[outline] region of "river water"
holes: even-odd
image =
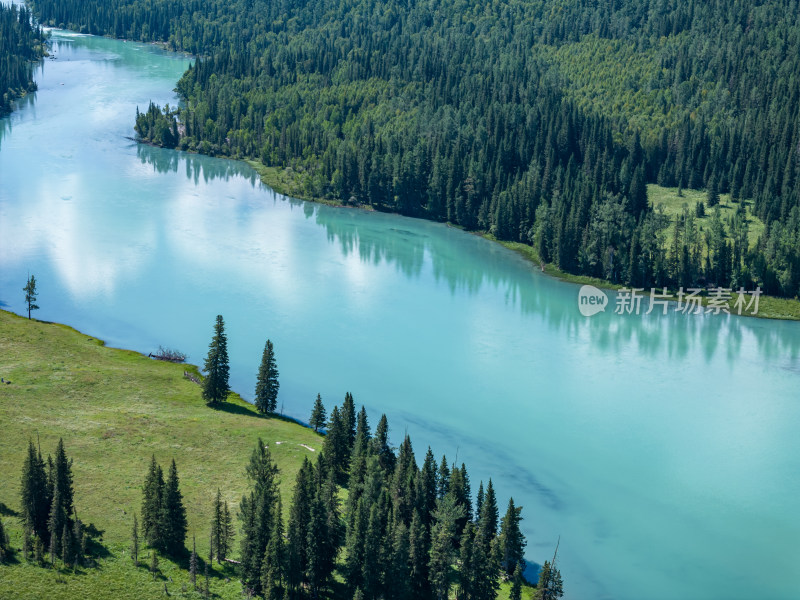
[[[187,352],[191,362],[202,364],[217,313],[226,317],[233,389],[250,399],[265,339],[274,341],[281,378],[279,404],[286,414],[306,420],[318,391],[330,407],[349,391],[368,408],[373,425],[385,411],[396,445],[407,430],[421,459],[426,445],[469,466],[473,490],[491,474],[504,510],[509,494],[523,507],[528,559],[540,563],[550,556],[560,535],[559,561],[569,598],[796,598],[800,588],[800,323],[683,314],[617,315],[611,309],[587,319],[578,312],[577,286],[551,280],[506,248],[441,224],[295,201],[273,193],[242,163],[137,145],[130,140],[136,106],[177,101],[173,88],[189,59],[149,46],[55,31],[53,54],[36,73],[40,90],[0,123],[0,307],[23,313],[23,288],[28,272],[35,274],[40,289],[38,318],[64,322],[113,345],[148,352],[163,344]]]

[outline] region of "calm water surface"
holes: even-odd
[[[142,146],[130,142],[135,106],[176,101],[173,86],[189,61],[149,46],[54,32],[54,55],[38,72],[39,91],[0,123],[0,303],[9,310],[24,312],[22,288],[29,270],[38,278],[42,319],[65,322],[112,345],[149,352],[161,344],[187,351],[191,362],[202,363],[218,312],[227,320],[233,387],[250,399],[265,338],[274,341],[281,375],[280,403],[287,414],[306,419],[317,391],[330,406],[350,391],[368,407],[373,425],[382,411],[388,414],[395,444],[409,431],[421,459],[426,445],[469,466],[473,487],[492,474],[503,504],[511,493],[522,506],[530,561],[544,562],[561,536],[559,559],[569,598],[796,598],[800,592],[800,435],[800,324],[724,317],[579,315],[576,286],[550,280],[505,248],[440,224],[299,202],[274,194],[243,164]]]

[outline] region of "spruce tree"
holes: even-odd
[[[152,547],[159,546],[162,538],[161,527],[161,510],[164,487],[163,473],[153,454],[143,488],[143,498],[141,511],[142,517],[142,533],[146,543]]]
[[[389,427],[387,417],[383,414],[376,428],[374,436],[372,440],[372,451],[379,459],[382,468],[386,474],[390,474],[394,472],[396,458],[394,453],[390,446],[388,437]]]
[[[524,536],[520,530],[521,514],[522,507],[515,507],[513,499],[511,497],[506,514],[502,520],[500,538],[500,553],[501,563],[507,575],[511,576],[518,565],[525,566],[524,554],[524,550],[526,543]]]
[[[176,464],[173,458],[168,476],[163,488],[162,503],[160,514],[160,523],[159,527],[161,538],[160,548],[174,556],[182,553],[185,549],[185,542],[187,527],[186,513],[182,500],[182,495],[179,488],[179,481]]]
[[[25,301],[27,308],[29,321],[31,318],[31,311],[39,309],[39,307],[36,303],[37,297],[36,281],[34,276],[30,275],[26,284],[23,290],[25,293]]]
[[[348,451],[347,442],[347,433],[338,407],[334,406],[326,431],[326,435],[323,444],[323,452],[325,456],[337,477],[339,482],[346,472],[350,456]]]
[[[457,505],[453,496],[449,494],[437,502],[437,507],[434,513],[434,523],[431,530],[430,575],[430,580],[433,593],[437,600],[447,600],[452,584],[452,567],[455,557],[454,539],[456,528],[456,521],[463,516],[463,508]]]
[[[512,584],[510,592],[509,600],[521,600],[522,582],[522,570],[521,565],[517,564],[517,565],[512,578]]]
[[[431,597],[431,586],[429,574],[430,542],[429,532],[424,523],[419,511],[415,509],[409,532],[410,586],[413,598],[427,599]]]
[[[50,544],[51,563],[56,555],[60,553],[61,545],[61,534],[63,529],[67,523],[67,517],[64,511],[63,504],[61,500],[61,491],[57,485],[55,489],[48,521],[48,532]]]
[[[61,536],[61,554],[62,562],[66,568],[70,563],[71,559],[73,556],[73,542],[72,533],[67,523],[64,523]]]
[[[264,444],[263,440],[259,438],[246,469],[251,488],[249,495],[243,498],[240,507],[240,518],[242,522],[242,536],[241,545],[242,581],[245,588],[261,594],[262,563],[270,538],[274,507],[278,497],[278,469],[273,461],[268,447]]]
[[[204,365],[206,376],[203,382],[203,397],[207,403],[212,405],[225,400],[229,392],[229,361],[227,349],[227,339],[224,329],[224,323],[222,315],[217,315],[214,329],[214,333]]]
[[[139,566],[138,556],[139,558],[139,544],[138,521],[136,513],[134,513],[132,532],[131,549],[131,558],[133,562],[135,567]]]
[[[28,451],[23,465],[21,485],[21,498],[22,518],[27,527],[41,540],[47,540],[51,498],[48,488],[48,479],[45,469],[44,462],[31,441],[29,440]]]
[[[499,519],[499,514],[496,497],[491,478],[490,477],[486,490],[484,499],[479,517],[479,524],[482,529],[489,540],[493,539],[497,535]]]
[[[371,436],[366,409],[362,406],[357,416],[356,427],[356,432],[353,445],[352,454],[354,456],[364,456],[368,451],[370,444]]]
[[[223,556],[221,548],[223,544],[223,506],[220,489],[218,488],[212,512],[212,522],[211,526],[213,547],[216,548],[216,553],[218,564],[221,564]]]
[[[67,459],[63,441],[60,437],[56,450],[54,462],[53,486],[58,490],[63,511],[69,521],[74,511],[73,499],[74,495],[73,487],[72,460]]]
[[[537,600],[556,600],[563,596],[563,582],[559,571],[552,566],[549,561],[546,560],[540,572],[537,587]]]
[[[485,494],[482,479],[479,484],[479,487],[476,498],[475,512],[476,520],[479,520],[482,512],[482,506],[484,502]]]
[[[223,502],[222,525],[222,534],[220,542],[221,544],[219,550],[222,557],[222,561],[226,559],[231,550],[233,541],[235,536],[235,530],[227,501]]]
[[[280,496],[273,510],[272,525],[272,531],[269,543],[264,556],[262,567],[262,592],[266,600],[280,600],[283,596],[282,592],[285,580],[286,558],[282,512],[282,506]]]
[[[346,435],[348,456],[352,453],[356,437],[357,423],[354,401],[352,394],[347,392],[342,406],[341,415],[344,431]]]
[[[324,427],[326,422],[326,412],[319,393],[318,392],[309,422],[309,425],[314,428],[314,432],[318,432],[320,428]]]
[[[150,571],[154,580],[156,579],[158,571],[158,552],[156,548],[151,549],[151,554]]]
[[[257,377],[257,381],[255,391],[255,406],[261,414],[275,413],[277,408],[277,399],[279,388],[278,372],[273,345],[271,341],[267,340],[263,353],[262,358]]]
[[[443,456],[442,459],[437,476],[437,498],[441,500],[446,496],[449,490],[451,474],[447,461],[446,456]]]

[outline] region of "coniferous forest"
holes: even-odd
[[[471,2],[318,1],[300,2],[161,0],[36,0],[31,3],[43,22],[89,32],[146,41],[157,40],[200,57],[177,85],[187,105],[178,110],[151,108],[137,117],[137,132],[145,140],[214,155],[256,159],[265,165],[291,169],[307,195],[444,221],[532,245],[541,260],[569,272],[642,287],[715,284],[795,297],[800,287],[800,98],[800,13],[794,0],[690,2],[659,0],[606,3],[543,1]],[[709,210],[720,193],[727,193],[741,208],[702,227],[693,219],[694,206],[670,220],[651,208],[646,183],[707,190]],[[749,213],[744,200],[766,227],[756,242],[748,243]]]
[[[44,38],[40,29],[32,24],[30,11],[26,7],[8,6],[2,4],[0,8],[0,116],[10,110],[12,101],[28,92],[36,91],[36,85],[32,78],[32,64],[44,54]]]

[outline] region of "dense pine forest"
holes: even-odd
[[[30,3],[44,22],[87,32],[147,41],[157,40],[199,56],[177,85],[187,105],[179,110],[152,106],[137,116],[136,130],[144,140],[210,154],[251,159],[290,171],[307,195],[454,223],[467,229],[489,232],[499,239],[531,244],[541,260],[567,271],[640,287],[710,285],[764,289],[767,293],[795,297],[800,289],[800,12],[795,0],[680,2],[676,0],[621,0],[611,3],[512,0],[488,3],[465,0],[420,2],[311,0],[306,2],[159,0],[36,0]],[[667,217],[648,203],[646,184],[708,190],[703,207],[687,205],[682,214]],[[724,213],[716,208],[721,193],[729,195],[736,209]],[[765,225],[763,233],[751,243],[747,233],[756,218]],[[712,218],[700,225],[696,217],[707,210]]]
[[[34,61],[38,60],[44,54],[44,37],[40,29],[32,24],[30,11],[24,7],[0,5],[0,117],[10,110],[12,101],[28,92],[36,91],[36,85],[32,78],[32,69]]]

